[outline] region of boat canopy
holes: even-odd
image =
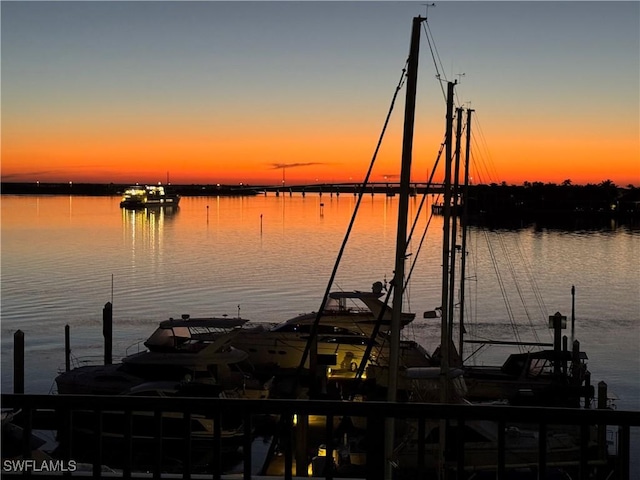
[[[240,327],[248,322],[250,320],[239,318],[229,318],[225,317],[221,318],[214,317],[208,318],[191,318],[185,315],[180,319],[175,319],[171,318],[159,324],[159,328],[187,327],[192,328],[197,327],[211,329],[228,329]]]

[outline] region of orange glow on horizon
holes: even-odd
[[[363,180],[374,150],[378,127],[371,124],[349,129],[339,125],[324,128],[309,126],[271,126],[263,130],[249,126],[239,133],[230,127],[218,129],[213,135],[201,128],[190,130],[182,129],[175,135],[165,131],[112,132],[114,136],[88,131],[71,133],[53,129],[39,135],[36,142],[26,131],[4,131],[2,147],[2,180],[20,182],[154,183],[166,181],[168,173],[173,184],[230,184],[279,185],[284,179],[285,185],[346,182],[357,183]],[[527,136],[507,128],[497,136],[493,125],[490,152],[473,153],[474,183],[499,183],[520,184],[526,182],[560,183],[568,179],[574,184],[599,183],[608,179],[621,186],[640,185],[640,140],[622,132],[604,132],[597,136],[564,131],[557,134],[552,131]],[[370,182],[398,181],[402,138],[399,129],[395,128],[388,134],[371,177]],[[428,142],[422,140],[414,145],[413,182],[425,182],[434,160],[439,140],[435,136]],[[435,181],[443,180],[439,172]]]

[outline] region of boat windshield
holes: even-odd
[[[191,339],[191,334],[188,327],[184,326],[177,326],[179,327],[165,328],[158,328],[143,344],[152,351],[156,350],[173,349],[178,347]]]
[[[372,314],[371,309],[357,297],[339,296],[330,295],[325,306],[325,313],[333,314],[338,313],[343,314],[347,313],[360,314]]]

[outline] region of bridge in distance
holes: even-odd
[[[334,183],[332,184],[281,185],[253,186],[249,187],[259,191],[288,194],[299,193],[303,194],[308,193],[314,193],[334,195],[347,194],[351,194],[356,195],[362,191],[362,184],[354,183]],[[384,194],[388,196],[393,196],[399,193],[400,188],[399,183],[387,182],[374,182],[366,185],[364,188],[364,194]],[[428,193],[437,194],[445,192],[443,184],[411,183],[411,195]]]

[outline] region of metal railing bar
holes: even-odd
[[[27,459],[31,459],[31,450],[30,439],[32,434],[33,426],[33,407],[30,406],[22,411],[23,419],[23,435],[22,442],[23,458]]]
[[[133,462],[133,413],[131,409],[126,409],[124,412],[124,453],[123,478],[131,478]]]
[[[161,478],[163,454],[163,410],[155,408],[153,413],[154,427],[155,428],[154,435],[154,449],[155,459],[153,467],[153,478],[157,479]]]
[[[326,454],[326,458],[323,469],[323,473],[326,480],[332,480],[334,472],[333,469],[333,451],[334,447],[333,434],[333,427],[334,417],[331,413],[325,416],[325,438]]]
[[[506,462],[506,424],[505,420],[500,419],[497,423],[498,433],[497,472],[497,480],[504,480],[506,477],[506,470],[505,466]]]
[[[579,476],[580,480],[588,480],[589,476],[588,466],[589,454],[588,448],[590,433],[590,425],[586,424],[582,424],[580,427],[581,436],[580,437],[580,451],[579,472]]]
[[[284,432],[282,436],[284,452],[284,458],[285,462],[284,467],[284,476],[285,480],[292,480],[293,454],[292,450],[293,418],[294,412],[284,415]]]
[[[457,420],[458,428],[458,432],[456,440],[456,456],[457,460],[456,477],[459,480],[463,480],[465,477],[465,451],[464,447],[465,427],[465,422],[464,418],[460,416]]]
[[[222,467],[221,466],[221,456],[222,418],[221,410],[216,410],[213,416],[214,418],[213,431],[214,429],[213,448],[213,480],[220,480]]]
[[[547,423],[540,423],[538,426],[538,476],[540,480],[546,479],[547,475],[547,463],[548,459],[547,452]]]
[[[252,442],[253,432],[251,415],[248,411],[243,417],[243,429],[244,433],[243,446],[243,468],[244,474],[243,476],[244,480],[251,480],[252,474]]]
[[[102,474],[103,429],[103,412],[98,408],[94,410],[94,419],[95,423],[94,434],[94,446],[93,465],[92,469],[94,478],[99,478]]]
[[[68,462],[71,460],[72,431],[73,427],[72,418],[72,413],[70,409],[64,409],[59,413],[62,420],[63,430],[63,438],[60,437],[60,432],[58,435],[58,441],[61,446],[62,455],[62,459]],[[71,476],[70,469],[63,474],[66,478]]]
[[[618,470],[618,475],[620,480],[629,480],[630,476],[630,454],[631,450],[630,443],[630,428],[626,425],[620,425],[618,428],[618,440],[617,444],[618,448],[618,455],[619,455],[617,468]]]
[[[193,445],[192,438],[192,425],[191,427],[192,416],[190,412],[184,412],[183,419],[183,439],[184,445],[183,458],[183,462],[182,471],[184,479],[191,479],[191,467],[192,445]]]
[[[1,394],[2,404],[8,406],[23,406],[27,404],[39,404],[33,409],[80,408],[86,409],[90,407],[103,410],[132,408],[136,410],[149,411],[154,407],[166,411],[209,411],[213,408],[242,413],[249,411],[253,414],[280,414],[301,413],[324,415],[338,411],[341,415],[406,419],[419,417],[423,409],[428,408],[432,418],[454,418],[461,414],[468,420],[475,419],[492,420],[496,421],[502,418],[515,421],[542,422],[553,424],[580,425],[584,423],[596,424],[640,426],[640,412],[602,409],[585,409],[483,405],[400,403],[390,405],[385,402],[340,402],[324,400],[314,400],[246,399],[241,402],[231,399],[209,398],[133,397],[114,396]]]
[[[420,416],[417,420],[418,424],[418,442],[417,446],[418,456],[417,462],[418,468],[418,473],[421,479],[424,477],[426,472],[425,459],[426,450],[425,445],[426,428],[425,424],[426,420],[425,417]]]

